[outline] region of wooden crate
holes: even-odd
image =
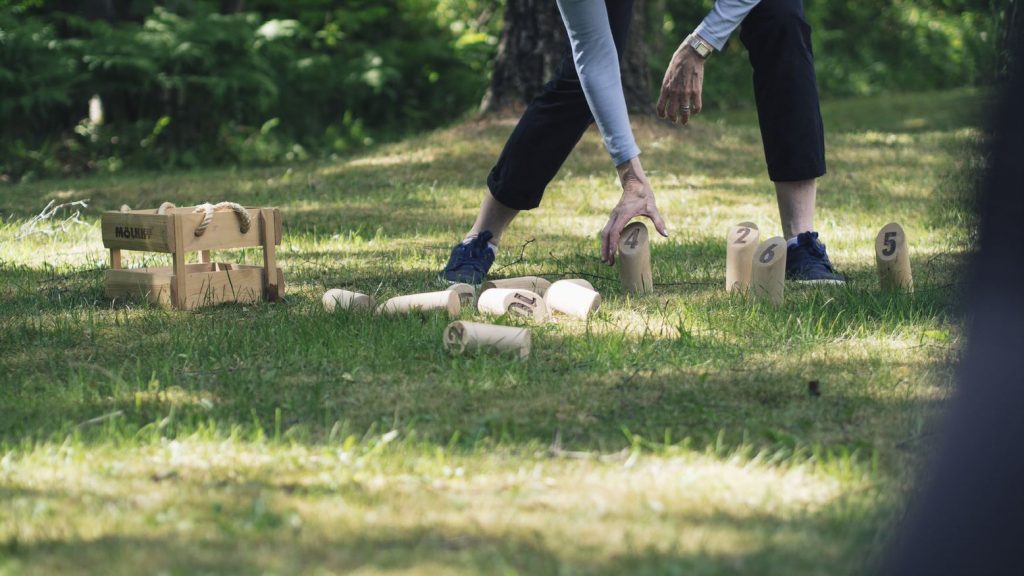
[[[105,247],[110,250],[110,267],[105,278],[105,293],[108,298],[141,298],[157,304],[187,310],[206,305],[228,302],[250,303],[260,300],[277,301],[284,293],[284,278],[281,269],[276,266],[275,247],[280,244],[282,235],[280,212],[275,208],[246,208],[253,224],[245,233],[240,231],[238,215],[231,211],[217,211],[202,236],[196,236],[195,231],[204,218],[204,213],[193,213],[193,207],[168,209],[163,215],[154,209],[103,213],[101,220],[102,237]],[[254,266],[211,262],[211,250],[262,246],[264,259],[264,266]],[[131,250],[169,253],[173,255],[173,266],[125,269],[121,265],[121,250]],[[200,256],[199,264],[186,264],[186,255],[197,251]]]

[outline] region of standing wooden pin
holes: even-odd
[[[641,222],[632,222],[623,229],[618,243],[620,280],[623,290],[634,295],[648,294],[653,292],[653,286],[649,244],[649,235],[647,227]]]
[[[452,353],[464,353],[485,350],[492,350],[501,353],[510,353],[522,360],[528,359],[531,349],[531,339],[530,332],[524,328],[502,326],[462,321],[456,321],[448,325],[443,336],[443,342],[445,349]]]
[[[755,297],[766,300],[777,306],[783,304],[787,246],[786,240],[781,237],[773,237],[760,244],[755,253],[752,268],[752,281],[751,290]]]
[[[757,249],[759,240],[759,230],[755,223],[749,222],[743,222],[729,229],[727,237],[726,276],[726,291],[746,291],[751,287],[754,255]]]
[[[913,292],[913,284],[908,245],[904,231],[898,223],[890,223],[883,227],[876,237],[875,246],[876,263],[878,268],[881,286],[882,290],[902,290],[908,292]]]

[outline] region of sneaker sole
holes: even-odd
[[[485,279],[479,283],[466,282],[458,281],[451,281],[444,277],[442,272],[442,274],[437,276],[436,280],[439,286],[444,287],[449,287],[458,284],[465,284],[476,287],[478,290],[486,280]]]
[[[842,285],[846,284],[846,280],[828,279],[820,279],[816,280],[789,280],[787,281],[803,285]]]

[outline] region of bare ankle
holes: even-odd
[[[477,238],[482,231],[472,231],[467,233],[462,242],[467,243]],[[500,242],[500,235],[493,235],[492,231],[492,237],[488,240],[488,244],[492,245],[496,248]]]

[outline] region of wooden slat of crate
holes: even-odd
[[[104,284],[106,297],[111,299],[146,300],[158,305],[168,307],[172,304],[171,298],[174,275],[172,267],[143,267],[139,268],[110,270],[106,272]],[[186,265],[186,269],[188,273],[209,272],[218,269],[230,269],[232,264],[197,263]]]
[[[204,306],[213,305],[229,302],[235,302],[245,304],[250,304],[261,300],[263,295],[263,273],[261,268],[190,273],[186,275],[184,304],[183,309],[189,310]]]
[[[110,248],[170,253],[174,251],[174,233],[171,215],[181,218],[184,231],[183,245],[186,252],[220,249],[255,247],[263,245],[259,219],[260,209],[246,208],[253,222],[246,234],[240,233],[238,216],[232,211],[228,210],[216,212],[204,234],[197,237],[193,233],[204,218],[204,213],[192,213],[193,208],[175,208],[167,211],[166,215],[157,215],[155,210],[140,210],[123,213],[119,212],[105,212],[101,219],[102,237],[105,247]],[[280,245],[282,237],[282,229],[280,211],[273,207],[274,221],[274,245]]]
[[[260,209],[247,209],[251,219],[250,229],[244,235],[239,228],[239,219],[233,211],[219,211],[215,213],[204,234],[198,237],[187,231],[194,231],[202,221],[204,217],[203,213],[178,215],[183,219],[183,227],[186,232],[184,239],[184,244],[186,252],[221,249],[251,247],[257,247],[262,245],[262,236],[260,222]],[[275,229],[274,245],[280,244],[279,229]],[[276,209],[272,209],[276,215],[280,212]]]
[[[264,268],[259,266],[245,265],[227,265],[232,269],[208,272],[188,273],[186,281],[186,292],[184,309],[189,310],[204,306],[232,302],[247,304],[256,302],[266,298],[265,289]],[[276,273],[279,289],[279,293],[283,293],[284,278],[282,269],[276,267]]]
[[[110,299],[143,300],[165,307],[171,307],[171,283],[173,276],[170,266],[162,268],[107,270],[104,285],[106,297]]]
[[[239,220],[233,211],[216,212],[204,234],[200,236],[195,236],[194,232],[206,216],[202,213],[190,214],[181,214],[177,216],[182,222],[182,228],[185,232],[183,245],[186,252],[190,252],[217,249],[253,247],[260,245],[260,233],[257,221],[259,210],[249,210],[252,225],[244,235],[239,228]]]
[[[228,302],[251,303],[265,297],[263,270],[261,266],[214,263],[186,264],[186,296],[184,309],[193,309],[203,306]],[[106,271],[105,294],[109,299],[144,300],[165,307],[172,306],[173,282],[175,278],[172,267],[151,267]],[[283,270],[276,268],[279,292],[283,293],[284,281]]]
[[[170,217],[151,214],[107,212],[102,215],[101,220],[102,239],[105,247],[112,249],[122,249],[168,253],[173,251],[174,243],[174,235]]]
[[[277,219],[278,214],[276,210],[270,209],[261,209],[259,222],[262,233],[264,237],[263,248],[264,264],[263,268],[266,270],[276,270],[275,244],[272,239],[268,238],[276,227],[274,223]],[[280,296],[279,285],[276,275],[265,278],[266,298],[271,301],[277,301]]]

